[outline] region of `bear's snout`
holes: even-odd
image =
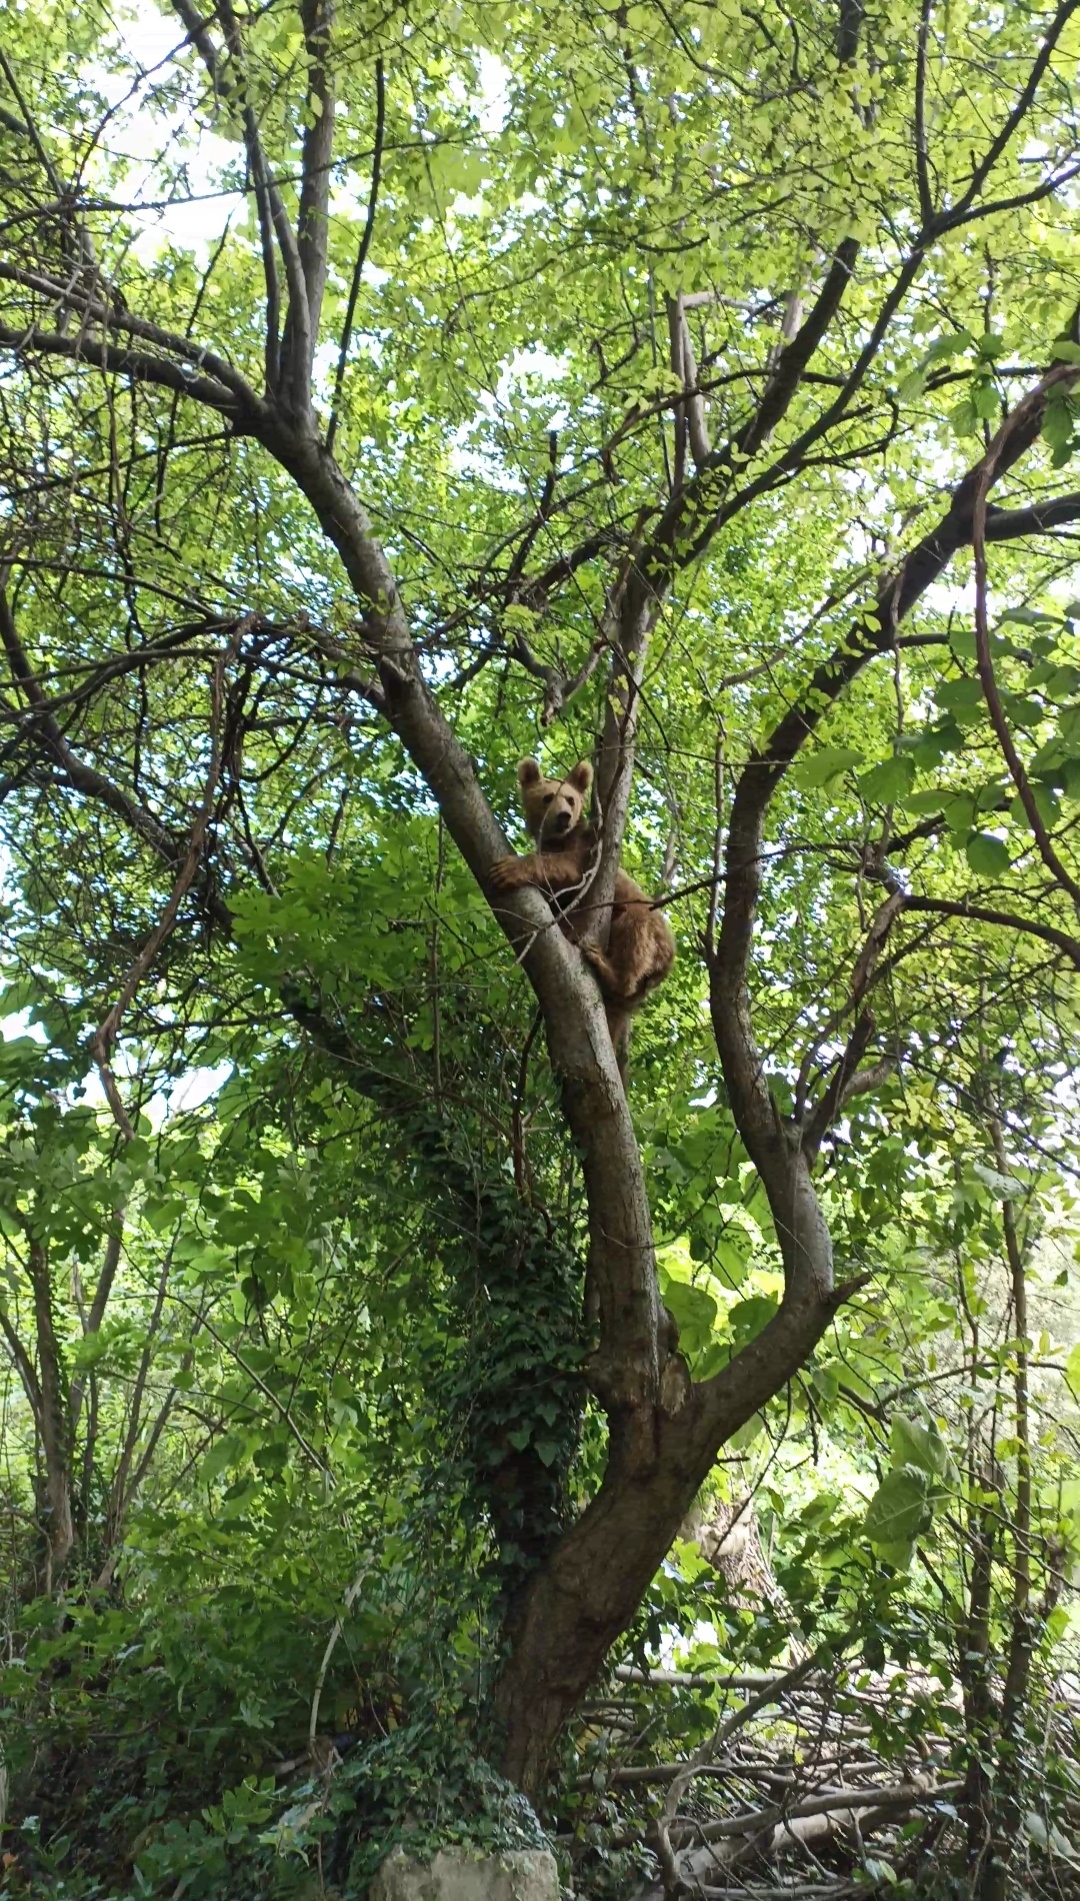
[[[571,816],[569,812],[564,810],[556,814],[554,821],[554,830],[559,833],[562,833],[569,829],[571,822]]]

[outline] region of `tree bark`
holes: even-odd
[[[786,1300],[763,1332],[714,1378],[689,1390],[681,1409],[672,1414],[655,1407],[651,1416],[651,1461],[642,1461],[642,1420],[610,1414],[608,1459],[601,1488],[535,1579],[496,1691],[496,1709],[504,1730],[503,1771],[536,1800],[542,1801],[552,1750],[561,1729],[598,1674],[608,1650],[633,1620],[641,1600],[724,1442],[793,1376],[823,1333],[847,1290],[819,1302]]]
[[[71,1491],[71,1448],[66,1378],[62,1352],[55,1327],[53,1289],[47,1250],[40,1241],[29,1240],[29,1272],[32,1289],[37,1339],[40,1404],[39,1431],[44,1469],[44,1497],[43,1528],[46,1544],[46,1591],[51,1590],[62,1575],[74,1543]]]
[[[1013,1866],[1023,1821],[1025,1773],[1023,1733],[1033,1655],[1038,1625],[1031,1606],[1032,1481],[1028,1376],[1028,1323],[1025,1257],[1012,1200],[1002,1201],[1002,1227],[1010,1276],[1016,1349],[1013,1398],[1017,1467],[1016,1495],[1012,1521],[1012,1598],[1004,1682],[1002,1689],[996,1775],[991,1783],[985,1776],[984,1802],[989,1822],[988,1839],[980,1870],[977,1901],[1007,1901],[1013,1887]],[[1009,1172],[1001,1123],[995,1116],[990,1125],[996,1165],[1003,1176]]]

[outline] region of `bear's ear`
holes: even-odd
[[[583,795],[587,793],[592,783],[593,775],[593,766],[588,760],[581,760],[567,776],[567,782]]]
[[[523,789],[537,784],[542,776],[538,762],[530,757],[520,761],[517,768],[517,775],[518,783]]]

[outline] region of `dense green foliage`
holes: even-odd
[[[714,1748],[678,1813],[702,1826],[756,1812],[755,1853],[715,1880],[766,1879],[776,1788],[902,1787],[858,1828],[842,1808],[800,1868],[801,1892],[998,1896],[1079,1892],[1080,1800],[1073,1579],[1079,1553],[1076,1054],[1080,669],[1070,466],[1080,441],[1080,283],[1075,246],[1080,8],[720,0],[234,7],[121,10],[11,5],[0,32],[0,808],[4,861],[0,1083],[1,1886],[18,1897],[359,1897],[391,1842],[508,1848],[554,1837],[572,1893],[621,1896],[698,1838],[663,1813],[670,1765]],[[724,1040],[725,906],[740,906],[739,805],[769,780],[740,1024],[791,1154],[808,1155],[843,1294],[720,1451],[688,1521],[559,1743],[534,1808],[506,1776],[496,1688],[540,1579],[621,1469],[620,1411],[595,1371],[607,1317],[584,1287],[589,1179],[544,1040],[552,1009],[523,934],[512,949],[472,870],[446,773],[420,764],[346,539],[281,430],[299,265],[279,229],[317,230],[303,193],[326,175],[325,291],[313,299],[312,416],[389,557],[430,701],[518,842],[514,762],[537,752],[553,772],[606,749],[617,717],[635,774],[622,863],[664,902],[680,945],[675,974],[635,1021],[629,1096],[663,1299],[698,1388],[753,1363],[753,1343],[794,1305],[789,1237]],[[754,1675],[804,1665],[736,1744],[722,1727]],[[632,692],[613,625],[638,580],[651,605]],[[706,1533],[751,1523],[745,1565]],[[271,424],[228,379],[265,389],[282,401]],[[970,470],[996,486],[979,540]]]

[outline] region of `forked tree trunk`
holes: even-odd
[[[626,1630],[720,1448],[805,1362],[848,1290],[834,1290],[831,1241],[810,1173],[823,1135],[842,1106],[873,1018],[859,1012],[848,1051],[814,1113],[798,1128],[783,1120],[771,1095],[750,1014],[749,967],[760,891],[765,816],[786,769],[825,711],[874,655],[891,646],[898,621],[971,534],[970,476],[943,519],[884,587],[876,609],[814,677],[806,703],[793,707],[743,772],[729,818],[723,924],[709,964],[713,1028],[734,1119],[766,1190],[785,1273],[785,1301],[763,1333],[711,1380],[693,1388],[662,1308],[643,1164],[595,984],[577,953],[560,934],[541,895],[527,888],[498,899],[494,909],[536,990],[569,1130],[581,1157],[590,1223],[585,1289],[600,1339],[587,1378],[610,1423],[609,1456],[601,1490],[539,1571],[516,1612],[510,1650],[496,1693],[507,1773],[532,1796],[541,1798],[557,1733],[594,1680],[612,1643]],[[423,678],[390,566],[357,497],[314,433],[264,407],[254,430],[303,491],[342,561],[361,609],[371,672],[365,689],[398,735],[438,804],[445,824],[482,889],[507,844],[467,757]],[[628,613],[645,639],[649,616],[629,589]],[[797,355],[812,348],[812,337],[788,347]]]
[[[608,1460],[601,1488],[534,1582],[495,1695],[504,1738],[502,1766],[506,1775],[542,1804],[553,1749],[561,1730],[598,1675],[613,1644],[629,1627],[721,1445],[792,1376],[824,1332],[842,1295],[785,1303],[763,1332],[719,1376],[691,1390],[681,1411],[669,1416],[657,1407],[646,1431],[643,1420],[611,1415]],[[652,1459],[641,1457],[651,1436]]]
[[[829,1238],[810,1176],[815,1153],[873,1031],[865,1010],[821,1100],[797,1128],[782,1119],[770,1095],[751,1023],[749,966],[760,879],[764,815],[786,769],[818,721],[868,661],[894,647],[898,622],[970,536],[979,468],[958,486],[943,517],[882,584],[877,601],[812,679],[742,774],[729,825],[723,929],[710,968],[714,1030],[734,1119],[767,1192],[785,1272],[785,1301],[769,1326],[714,1379],[692,1389],[662,1310],[643,1167],[594,980],[535,890],[500,897],[496,913],[538,993],[570,1135],[581,1156],[589,1215],[587,1291],[600,1342],[588,1380],[611,1425],[608,1466],[600,1492],[536,1577],[521,1611],[497,1700],[506,1728],[506,1767],[526,1789],[540,1792],[553,1739],[634,1613],[719,1447],[805,1362],[836,1308]],[[310,383],[326,274],[326,237],[334,116],[331,4],[313,0],[299,9],[307,52],[307,108],[297,226],[272,179],[254,113],[240,115],[258,201],[267,282],[265,391],[259,394],[230,358],[167,332],[100,293],[99,280],[33,275],[39,307],[0,325],[0,342],[15,350],[151,383],[226,420],[235,433],[257,438],[299,487],[341,559],[358,606],[357,636],[330,656],[348,667],[341,683],[366,695],[402,741],[482,891],[507,844],[468,759],[425,681],[391,567],[357,496],[318,435]],[[596,899],[611,890],[631,791],[636,689],[650,630],[672,577],[757,493],[777,492],[814,445],[845,417],[876,350],[943,221],[930,211],[881,308],[871,338],[829,406],[756,483],[730,483],[779,425],[843,299],[857,255],[854,239],[839,246],[805,321],[783,348],[750,420],[668,499],[611,595],[614,663],[598,787],[607,801]],[[57,1563],[70,1551],[70,1484],[64,1492],[66,1410],[56,1393],[41,1410]],[[228,97],[232,62],[188,0],[173,0],[216,91]],[[992,466],[998,480],[1038,435],[1045,395],[1036,391]],[[1044,530],[1039,511],[1012,510],[987,523],[987,539]],[[863,9],[845,1],[838,24],[837,57],[852,58]],[[1072,9],[1061,7],[1032,70],[1030,98]],[[94,791],[131,824],[133,804],[95,775]],[[170,856],[171,838],[143,815],[138,826],[155,851]],[[948,213],[952,227],[969,212],[987,172],[975,170],[968,195]],[[42,724],[42,740],[68,765],[63,734]],[[998,157],[1023,117],[1018,112],[997,140]],[[280,261],[289,308],[279,324]],[[1080,373],[1058,366],[1062,392]]]

